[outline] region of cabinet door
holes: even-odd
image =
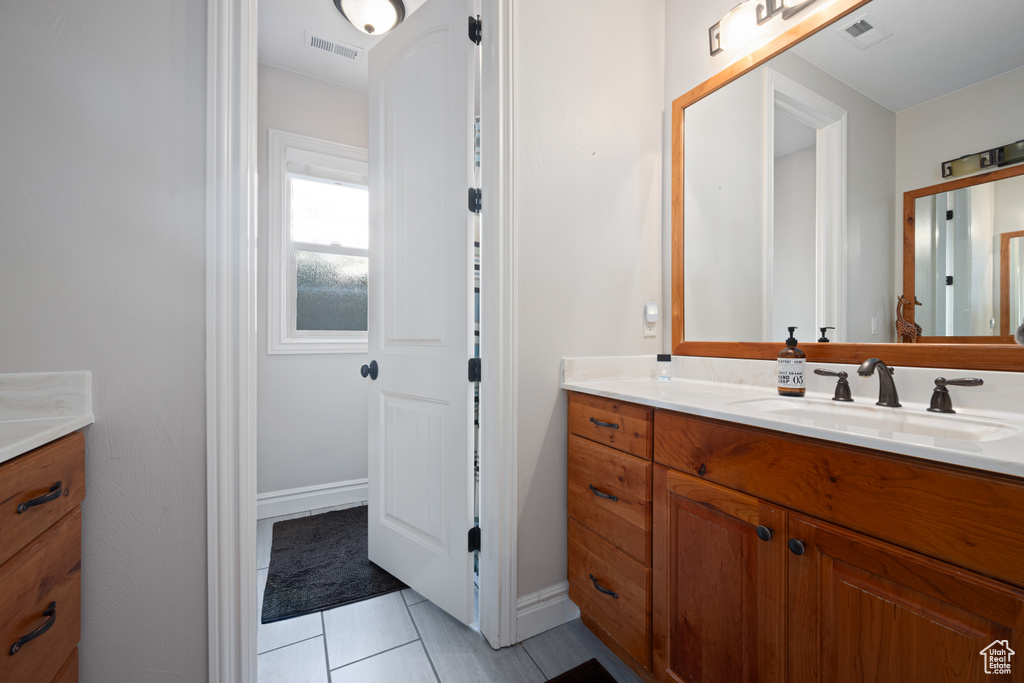
[[[655,673],[661,679],[693,683],[723,681],[783,681],[785,672],[786,512],[759,500],[657,465],[654,480],[653,596]]]
[[[789,561],[789,680],[798,683],[809,681],[835,683],[870,681],[926,681],[930,683],[991,680],[982,651],[991,644],[1024,654],[1024,592],[953,566],[811,518],[790,513],[789,537],[801,543],[791,550]],[[1012,675],[998,676],[999,680],[1024,681],[1024,663],[1011,661]]]

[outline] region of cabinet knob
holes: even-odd
[[[768,541],[772,539],[773,533],[771,529],[765,526],[761,525],[756,528],[757,536],[763,541]]]
[[[378,376],[379,368],[377,363],[374,359],[369,364],[365,364],[361,367],[360,372],[361,376],[365,378],[365,377],[369,376],[371,380],[376,380]]]
[[[805,551],[805,545],[803,541],[799,539],[793,538],[788,541],[788,546],[791,552],[796,555],[803,555]]]

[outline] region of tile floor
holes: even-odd
[[[511,647],[493,650],[480,633],[457,622],[414,591],[409,589],[349,605],[272,624],[258,624],[258,683],[434,683],[543,682],[595,656],[620,683],[639,683],[639,679],[577,619]],[[312,514],[307,512],[258,521],[258,603],[261,610],[270,557],[273,522]],[[316,514],[339,508],[329,508],[312,512]]]

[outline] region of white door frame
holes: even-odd
[[[207,217],[206,326],[208,629],[210,683],[256,683],[256,318],[257,0],[208,0],[207,103]],[[496,648],[517,643],[516,528],[517,507],[514,240],[512,232],[512,0],[483,0],[484,31],[482,111],[486,121],[493,121],[481,137],[486,194],[483,217],[481,350],[483,377],[481,388],[481,529],[481,631]]]
[[[846,342],[847,331],[846,298],[847,281],[846,264],[846,217],[847,111],[795,81],[768,67],[765,73],[763,237],[764,268],[762,294],[763,325],[762,339],[770,342],[778,332],[771,329],[773,305],[774,169],[774,125],[776,108],[781,109],[798,121],[816,129],[815,283],[815,325],[834,323],[833,342]]]

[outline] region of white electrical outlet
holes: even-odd
[[[878,317],[871,317],[871,335],[878,335]]]

